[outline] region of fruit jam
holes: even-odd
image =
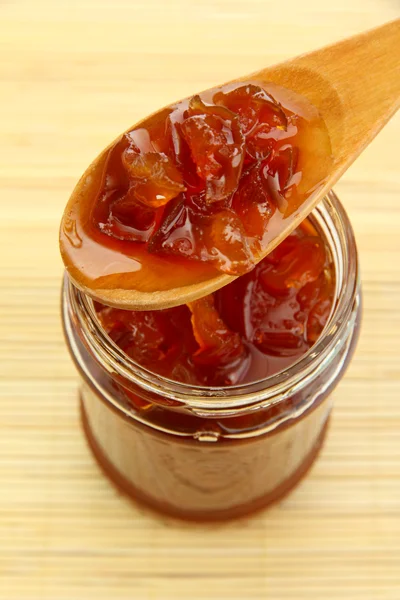
[[[295,218],[296,212],[325,181],[331,162],[330,140],[325,125],[317,110],[303,98],[279,86],[254,82],[229,84],[189,98],[155,113],[124,134],[95,161],[78,185],[67,207],[60,232],[61,252],[68,271],[76,284],[92,289],[133,289],[150,292],[199,283],[222,273],[237,276],[251,271],[262,250],[279,232],[283,222]]]
[[[310,223],[306,221],[252,270],[213,294],[184,306],[156,311],[129,311],[112,308],[96,303],[96,310],[101,323],[112,340],[130,357],[143,366],[159,374],[182,383],[204,386],[219,386],[234,385],[262,379],[284,369],[301,357],[318,338],[330,314],[334,295],[335,279],[328,248]]]
[[[340,381],[352,356],[358,335],[360,314],[357,256],[352,229],[343,209],[332,192],[293,233],[251,271],[212,295],[182,307],[157,311],[138,312],[124,311],[95,303],[66,277],[63,295],[63,317],[67,343],[83,380],[80,391],[83,426],[87,439],[99,464],[114,483],[131,497],[163,512],[187,519],[205,520],[224,519],[245,515],[277,500],[299,481],[313,462],[323,442],[332,405],[332,391]]]

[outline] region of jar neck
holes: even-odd
[[[354,235],[348,218],[336,195],[331,191],[312,213],[310,218],[330,249],[335,270],[336,290],[331,314],[323,331],[316,343],[295,363],[279,373],[255,382],[226,387],[199,387],[177,382],[151,372],[127,356],[108,336],[97,319],[93,303],[89,296],[80,291],[65,276],[63,299],[63,314],[67,337],[71,337],[68,328],[72,326],[78,329],[80,337],[91,354],[102,367],[127,387],[139,388],[155,403],[165,404],[165,399],[170,400],[173,406],[186,409],[203,416],[208,416],[237,414],[252,407],[274,405],[295,394],[321,376],[338,354],[343,350],[352,334],[358,306],[358,263]],[[324,386],[330,383],[324,381]]]

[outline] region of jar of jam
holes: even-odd
[[[332,392],[342,377],[354,350],[359,330],[361,303],[357,253],[352,227],[344,210],[334,193],[330,192],[308,218],[329,249],[335,280],[332,310],[320,336],[304,354],[272,375],[249,382],[217,387],[193,385],[172,380],[141,365],[125,354],[107,334],[97,316],[94,302],[65,277],[62,300],[63,323],[68,346],[82,378],[80,397],[83,427],[90,446],[99,464],[114,483],[133,498],[165,513],[186,519],[213,520],[242,516],[278,500],[300,480],[315,460],[325,437],[333,401]]]

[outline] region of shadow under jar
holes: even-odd
[[[318,341],[295,363],[283,371],[259,381],[228,387],[198,387],[176,382],[155,374],[133,361],[112,342],[100,325],[91,299],[74,287],[66,275],[64,282],[62,301],[63,323],[68,346],[82,378],[80,393],[82,417],[85,434],[97,460],[108,476],[130,496],[166,513],[182,518],[198,520],[218,520],[241,516],[264,507],[283,496],[300,480],[315,459],[324,439],[332,404],[331,393],[342,377],[355,348],[360,324],[361,302],[356,244],[349,219],[334,193],[330,192],[308,218],[329,247],[335,271],[336,288],[331,315]]]

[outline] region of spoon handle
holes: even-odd
[[[290,88],[308,98],[319,110],[330,132],[335,167],[343,167],[342,173],[377,134],[400,106],[400,19],[318,50],[263,70],[253,76],[265,81],[269,80]]]

